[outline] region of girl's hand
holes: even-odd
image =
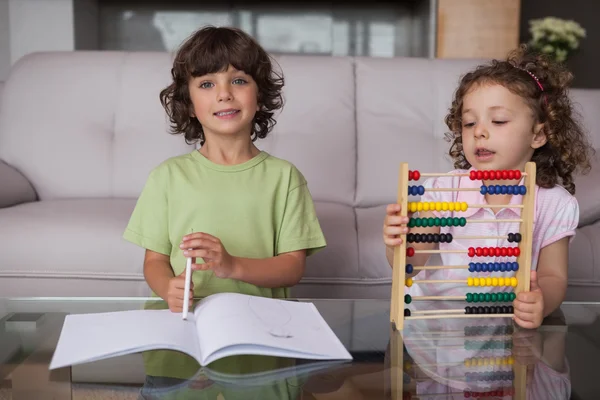
[[[513,303],[514,309],[514,319],[517,324],[526,329],[534,329],[539,327],[543,320],[544,301],[541,289],[537,283],[537,271],[531,271],[531,276],[530,291],[519,293]]]
[[[206,233],[199,232],[184,236],[180,248],[184,250],[184,257],[201,258],[206,262],[203,264],[192,264],[192,270],[206,270],[210,269],[214,271],[215,275],[220,278],[229,278],[234,274],[235,266],[235,258],[228,253],[218,238]]]
[[[185,269],[181,274],[170,279],[168,283],[168,287],[167,296],[166,300],[170,311],[178,313],[182,312],[183,308],[185,294],[185,277],[186,273]],[[190,289],[187,296],[189,300],[189,308],[191,308],[193,301],[193,281],[190,281]]]
[[[401,210],[401,206],[398,204],[389,204],[386,209],[386,214],[383,227],[383,240],[386,246],[391,248],[400,245],[403,240],[397,236],[405,234],[410,230],[407,226],[401,226],[408,224],[410,216],[413,214],[409,212],[407,217],[398,216]]]

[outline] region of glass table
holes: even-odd
[[[595,369],[600,358],[600,303],[564,303],[558,311],[546,319],[539,329],[532,331],[518,329],[507,318],[452,318],[406,321],[402,332],[392,330],[389,321],[390,301],[369,299],[345,300],[299,299],[312,302],[354,358],[352,362],[321,362],[257,356],[230,357],[202,368],[183,353],[169,352],[177,367],[165,368],[164,374],[146,376],[143,354],[127,355],[49,371],[48,367],[66,314],[109,312],[147,308],[149,302],[156,302],[156,307],[165,306],[160,300],[146,298],[30,298],[0,299],[0,400],[45,399],[251,399],[458,399],[471,398],[494,399],[599,399],[600,373]]]

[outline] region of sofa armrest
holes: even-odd
[[[591,161],[591,169],[589,173],[585,175],[579,175],[575,177],[576,192],[575,195],[579,203],[580,215],[579,228],[593,223],[600,220],[600,147]]]
[[[4,162],[0,161],[0,208],[8,207],[23,203],[35,201],[37,200],[37,196],[33,187],[27,179],[19,172]]]

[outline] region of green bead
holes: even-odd
[[[473,295],[471,293],[467,293],[466,296],[466,301],[470,303],[473,301]]]
[[[516,294],[513,292],[509,293],[510,295],[510,301],[512,301],[516,299]]]
[[[408,223],[407,225],[409,228],[414,227],[414,218],[410,218]]]
[[[491,295],[488,293],[486,293],[485,296],[485,302],[490,302],[491,300]]]
[[[421,227],[421,218],[416,218],[414,223],[415,225],[415,227]]]
[[[441,218],[438,217],[434,218],[434,226],[440,226],[440,219]]]
[[[444,227],[447,226],[447,219],[446,217],[442,217],[440,220],[440,226]]]
[[[460,226],[463,227],[466,225],[466,218],[462,217],[460,219]]]
[[[428,226],[431,227],[435,226],[435,221],[434,217],[429,217],[428,220]]]
[[[491,296],[491,301],[493,302],[497,302],[498,300],[498,295],[496,293],[492,293]]]
[[[454,217],[453,220],[453,225],[451,226],[459,226],[459,222],[460,222],[458,217]]]
[[[404,300],[406,304],[410,304],[412,301],[411,295],[407,294],[404,296]]]

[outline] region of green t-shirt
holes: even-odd
[[[171,266],[176,276],[185,270],[186,259],[179,247],[183,236],[192,232],[205,232],[220,239],[227,252],[233,256],[252,258],[269,258],[282,253],[305,249],[308,256],[325,247],[326,242],[314,209],[312,198],[303,175],[289,162],[272,156],[264,151],[250,160],[239,165],[222,165],[211,162],[198,151],[168,159],[152,170],[135,207],[123,236],[127,240],[147,249],[169,256]],[[193,271],[194,297],[202,297],[221,292],[233,292],[272,298],[285,298],[289,296],[289,288],[265,288],[237,280],[218,278],[210,271]],[[144,354],[148,374],[156,373],[163,376],[187,377],[197,366],[190,357],[187,367],[181,361],[169,363],[169,351],[157,351]]]

